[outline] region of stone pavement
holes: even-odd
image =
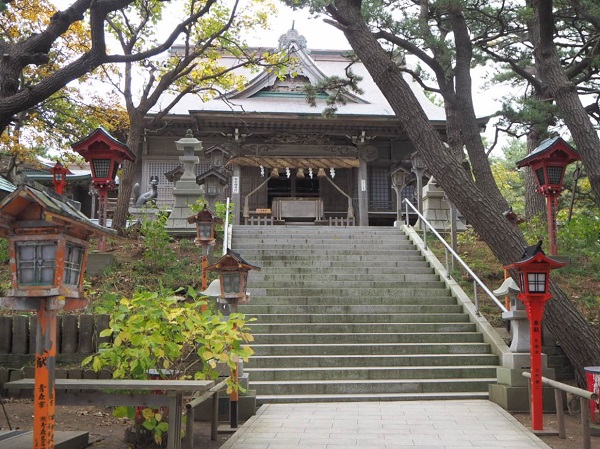
[[[223,445],[221,449],[384,449],[491,449],[550,448],[509,414],[497,405],[485,400],[457,400],[451,401],[354,402],[333,403],[270,404],[262,406],[256,415],[250,419]]]

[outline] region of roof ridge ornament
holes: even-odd
[[[293,27],[284,34],[280,36],[279,41],[279,49],[287,49],[289,50],[292,44],[296,44],[297,49],[307,49],[307,41],[304,36],[300,35],[298,31],[294,29],[294,25],[291,26]]]

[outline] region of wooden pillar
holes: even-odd
[[[368,226],[368,188],[367,167],[367,163],[365,159],[359,158],[358,178],[357,182],[358,188],[358,198],[359,220],[359,226]]]
[[[236,225],[242,223],[241,218],[242,212],[241,201],[242,203],[241,192],[241,167],[238,165],[233,165],[233,172],[231,180],[231,193],[232,197],[231,200],[233,203],[233,212],[234,218],[232,221],[230,218],[230,223]]]
[[[56,329],[57,311],[50,308],[48,299],[42,298],[38,309],[36,334],[35,376],[33,449],[54,449],[55,409],[55,377],[54,373],[56,352]]]

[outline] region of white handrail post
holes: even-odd
[[[478,295],[477,284],[476,280],[473,281],[474,297],[475,303],[476,313],[479,317],[480,314],[479,305]]]
[[[227,250],[230,244],[229,239],[229,211],[230,199],[231,198],[227,197],[226,204],[226,214],[224,228],[223,250],[223,255],[227,255]]]

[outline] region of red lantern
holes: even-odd
[[[545,304],[552,296],[549,291],[550,271],[554,269],[564,267],[567,263],[547,257],[542,250],[541,241],[536,245],[526,248],[522,260],[509,265],[503,268],[517,270],[521,291],[516,297],[525,304],[530,326],[531,394],[531,408],[532,430],[543,430],[542,375],[542,334],[541,330]]]
[[[54,188],[57,193],[62,195],[64,188],[67,184],[66,179],[66,174],[72,174],[72,172],[61,164],[58,160],[55,165],[51,168],[49,170],[53,177],[53,182]]]
[[[135,156],[127,146],[113,137],[105,130],[101,126],[82,140],[72,145],[73,150],[80,154],[91,166],[93,186],[98,190],[99,196],[99,207],[98,211],[99,223],[102,226],[106,226],[106,221],[108,201],[107,202],[108,191],[114,189],[116,176],[120,163],[124,160],[135,161]],[[98,243],[98,251],[105,251],[105,239],[101,238]]]
[[[99,127],[82,140],[72,145],[73,150],[80,154],[90,165],[94,186],[98,189],[110,189],[114,188],[117,171],[121,162],[124,160],[135,161],[135,156],[131,150],[123,143],[117,140],[113,137],[103,128]]]
[[[537,191],[545,196],[547,201],[548,230],[551,255],[558,255],[556,240],[556,210],[558,206],[558,197],[563,189],[564,174],[566,170],[566,166],[573,162],[581,159],[580,154],[560,137],[553,137],[555,138],[545,140],[525,158],[517,162],[517,167],[531,167],[535,174],[538,186]]]

